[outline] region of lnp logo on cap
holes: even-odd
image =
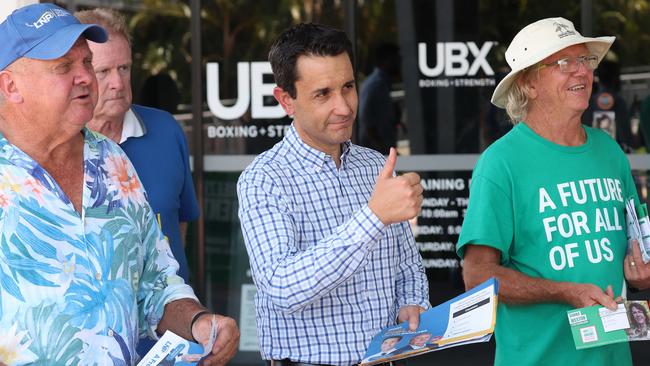
[[[27,26],[36,28],[37,29],[41,28],[44,25],[48,23],[53,19],[57,17],[61,17],[70,16],[69,13],[61,9],[53,9],[47,11],[42,14],[36,22],[32,23],[26,23]]]
[[[558,34],[558,38],[563,38],[568,36],[575,35],[575,31],[571,30],[571,29],[568,25],[556,22],[552,24],[557,27],[556,28],[555,30]]]

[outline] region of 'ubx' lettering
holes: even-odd
[[[479,69],[483,69],[486,75],[494,75],[494,71],[487,61],[487,55],[496,42],[485,42],[480,48],[473,42],[438,42],[436,45],[436,65],[432,68],[429,66],[427,58],[427,43],[418,43],[418,64],[421,73],[428,77],[437,77],[444,73],[445,76],[472,76],[477,74]],[[468,60],[469,52],[474,57],[474,61],[470,64]]]

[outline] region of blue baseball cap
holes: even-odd
[[[0,70],[4,70],[10,64],[22,57],[44,60],[56,59],[66,54],[72,47],[81,35],[92,42],[102,43],[108,40],[107,32],[100,26],[93,24],[82,24],[68,11],[58,6],[48,3],[30,5],[14,10],[0,26],[0,35],[3,45],[0,49]]]

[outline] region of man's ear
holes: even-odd
[[[537,86],[535,84],[528,82],[526,83],[527,88],[525,89],[529,99],[533,100],[537,98],[538,94]]]
[[[534,76],[529,73],[516,78],[515,83],[517,83],[526,96],[530,99],[536,99],[538,92],[537,88],[538,86],[538,78],[534,80],[535,76]]]
[[[15,103],[22,103],[23,98],[18,89],[15,80],[14,81],[15,76],[12,72],[5,69],[5,70],[0,71],[0,92],[6,102]]]
[[[294,115],[295,109],[293,104],[295,100],[285,90],[280,87],[276,86],[273,91],[273,94],[275,98],[280,104],[287,115],[292,116]]]

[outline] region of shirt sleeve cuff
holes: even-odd
[[[425,310],[428,310],[431,306],[428,300],[424,299],[418,299],[412,298],[414,299],[409,299],[405,301],[399,301],[398,304],[398,311],[402,308],[406,306],[419,306]]]
[[[358,225],[358,230],[355,230],[355,235],[357,235],[366,250],[371,250],[379,241],[383,235],[386,227],[383,224],[367,205],[353,217],[353,221]]]

